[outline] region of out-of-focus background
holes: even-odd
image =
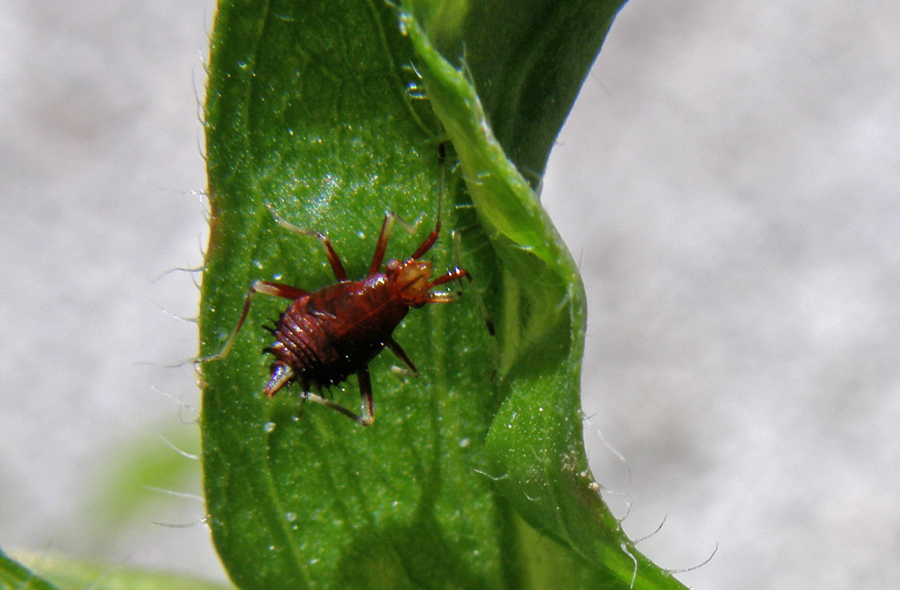
[[[678,577],[694,588],[900,587],[900,153],[900,5],[886,0],[713,2],[633,0],[621,13],[553,153],[542,198],[582,267],[591,306],[584,380],[585,433],[595,473],[632,538],[657,533],[639,546],[663,567],[690,568],[719,550],[708,564]],[[204,84],[203,61],[213,8],[212,0],[97,2],[6,0],[0,11],[0,547],[48,550],[223,578],[204,526],[163,527],[198,522],[204,512],[200,500],[139,488],[123,501],[142,506],[112,538],[97,515],[110,504],[99,483],[129,461],[169,475],[165,488],[198,494],[197,463],[169,447],[196,453],[196,391],[191,366],[164,368],[195,355],[195,316],[197,293],[190,273],[170,269],[200,265],[204,237],[202,135],[197,108]]]

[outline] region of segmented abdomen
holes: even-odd
[[[410,308],[395,302],[386,286],[376,281],[369,280],[339,283],[298,299],[287,308],[276,323],[274,332],[275,342],[268,350],[276,360],[288,365],[294,370],[297,380],[305,387],[312,385],[323,387],[339,384],[374,358],[384,347],[394,329]]]

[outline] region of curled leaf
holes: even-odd
[[[397,378],[385,353],[370,363],[377,421],[367,429],[322,406],[298,408],[297,393],[286,388],[271,401],[262,394],[271,358],[261,353],[272,337],[259,325],[277,318],[289,301],[258,296],[228,356],[200,363],[204,385],[201,422],[205,489],[213,539],[231,578],[241,588],[534,588],[629,587],[676,588],[680,585],[635,552],[600,498],[584,458],[578,388],[584,332],[584,292],[572,260],[518,169],[542,170],[549,147],[578,87],[568,83],[557,106],[519,94],[540,87],[540,68],[553,81],[580,77],[552,70],[544,54],[516,51],[514,40],[529,39],[522,22],[547,26],[531,31],[537,50],[566,35],[551,3],[528,2],[519,18],[502,25],[510,7],[463,1],[410,3],[411,14],[381,3],[345,0],[304,5],[294,1],[220,2],[212,43],[206,115],[211,226],[201,311],[201,356],[214,357],[233,331],[250,284],[261,278],[312,291],[335,281],[320,242],[280,227],[269,209],[295,226],[328,234],[352,280],[366,274],[382,218],[390,210],[417,224],[411,234],[395,230],[387,257],[407,258],[441,216],[444,229],[429,257],[441,271],[457,263],[450,232],[460,235],[459,263],[476,278],[456,302],[413,310],[393,335],[421,369],[418,379]],[[492,71],[484,55],[491,35],[512,44],[497,53],[497,80],[520,82],[491,94],[488,108],[458,65],[447,63],[412,15],[423,13],[443,51],[472,48],[465,61],[476,74]],[[322,393],[351,408],[360,399],[353,376],[342,389]],[[498,327],[496,341],[489,336],[473,289],[480,293]],[[461,165],[446,171],[439,162],[443,144]],[[582,78],[590,61],[574,60]],[[508,117],[501,114],[504,96],[511,100]],[[598,17],[607,27],[615,10]]]

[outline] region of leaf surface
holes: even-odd
[[[201,315],[202,355],[216,354],[235,327],[249,285],[256,279],[273,280],[311,291],[335,282],[320,242],[277,225],[269,207],[294,226],[327,233],[352,279],[366,275],[383,216],[390,211],[418,224],[411,234],[396,228],[387,256],[407,258],[435,226],[439,205],[444,226],[438,244],[427,256],[438,273],[456,264],[451,229],[460,235],[460,262],[476,279],[457,302],[414,310],[393,334],[422,372],[418,379],[399,379],[390,369],[398,361],[383,353],[370,364],[377,422],[365,429],[328,408],[308,403],[298,412],[297,389],[285,389],[272,401],[262,395],[272,357],[260,354],[272,337],[259,325],[277,318],[289,301],[256,296],[247,322],[226,359],[203,362],[204,391],[202,417],[204,480],[213,539],[231,577],[241,588],[628,588],[636,571],[635,588],[676,588],[681,586],[634,551],[599,496],[584,457],[578,389],[584,332],[584,290],[571,258],[517,167],[542,172],[549,148],[619,4],[566,3],[529,2],[518,15],[496,3],[412,2],[401,11],[382,3],[345,0],[327,3],[221,2],[212,43],[206,118],[211,227]],[[331,391],[337,403],[356,410],[359,398],[354,376],[342,388]],[[575,28],[562,14],[592,14],[592,36],[570,42],[565,33],[590,29],[583,21]],[[560,65],[547,53],[554,43],[580,48],[571,63]],[[498,328],[498,338],[489,337],[474,289],[480,294]],[[439,164],[439,146],[449,138],[452,174]],[[472,80],[460,72],[463,47]],[[430,39],[458,61],[447,62]]]
[[[95,590],[228,590],[229,586],[211,583],[182,575],[74,559],[51,554],[31,555],[16,555],[23,564],[14,561],[0,552],[0,588],[20,590],[81,590],[88,588]]]

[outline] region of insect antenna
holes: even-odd
[[[432,232],[413,254],[411,258],[417,260],[433,247],[438,238],[442,224],[442,219],[443,199],[446,192],[446,141],[441,141],[438,145],[438,157],[440,169],[440,175],[438,191],[438,199],[435,228]]]
[[[493,321],[481,296],[478,290],[474,285],[474,280],[468,272],[464,276],[468,281],[476,300],[478,306],[491,337],[495,337],[495,327]],[[460,257],[461,245],[461,231],[453,231],[452,236],[454,247],[457,268],[459,268],[461,263]],[[462,276],[458,279],[460,286],[460,291],[462,286]],[[495,358],[500,354],[495,347]]]
[[[448,272],[456,276],[459,287],[457,291],[457,296],[462,294],[462,278],[466,279],[474,295],[483,320],[491,337],[494,351],[494,367],[491,378],[493,382],[498,370],[500,359],[500,350],[495,337],[496,333],[495,326],[484,301],[475,285],[474,280],[469,272],[461,272],[461,232],[471,228],[464,228],[458,231],[454,229],[451,234],[453,243],[455,260],[455,268]],[[446,141],[441,141],[438,145],[438,156],[441,167],[441,174],[438,201],[438,218],[436,231],[440,230],[441,222],[442,201],[446,188]]]

